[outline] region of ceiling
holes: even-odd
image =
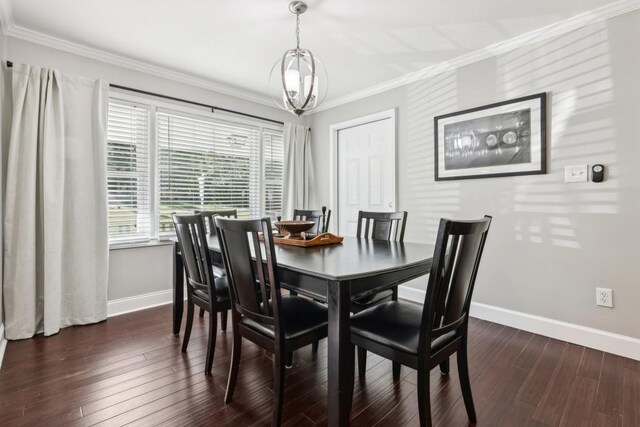
[[[288,0],[84,0],[3,0],[10,2],[14,26],[181,72],[257,95],[268,96],[267,80],[272,67],[285,50],[295,46],[295,18],[288,10]],[[591,10],[613,3],[609,0],[549,0],[527,1],[501,0],[463,0],[453,1],[431,0],[308,0],[309,9],[301,18],[301,46],[310,49],[326,65],[330,80],[328,99],[336,99],[401,77]]]

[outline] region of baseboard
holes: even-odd
[[[6,348],[7,344],[7,341],[5,337],[5,327],[3,322],[1,325],[0,323],[0,368],[1,368]]]
[[[111,317],[154,307],[171,303],[173,300],[173,293],[172,289],[150,293],[124,298],[108,301],[107,308],[108,317]]]
[[[607,352],[640,361],[640,339],[557,320],[529,314],[481,303],[472,302],[470,313],[472,317],[485,320],[568,342]],[[425,295],[425,291],[404,286],[400,286],[398,294],[400,298],[423,303]]]

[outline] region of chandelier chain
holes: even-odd
[[[296,15],[296,32],[297,50],[301,49],[300,48],[300,15],[298,12]]]

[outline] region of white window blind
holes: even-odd
[[[121,101],[110,100],[108,108],[108,123],[107,130],[108,146],[107,164],[109,231],[109,239],[112,244],[127,241],[142,241],[150,239],[150,208],[149,129],[150,111],[148,107],[138,106]]]
[[[239,216],[259,216],[261,212],[260,139],[260,129],[254,126],[217,120],[208,120],[174,112],[158,111],[157,115],[159,212],[159,235],[173,235],[172,213],[191,213],[195,210],[212,210],[228,208],[238,209]]]
[[[273,218],[281,214],[283,202],[283,157],[284,153],[283,132],[270,129],[264,129],[262,137],[264,177],[264,214]]]

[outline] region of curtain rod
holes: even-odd
[[[212,114],[219,111],[230,113],[256,119],[274,123],[284,125],[284,122],[271,119],[259,116],[219,107],[202,103],[165,95],[124,86],[114,84],[110,84],[110,87],[118,89],[166,99],[211,109]]]
[[[115,84],[110,84],[110,87],[122,90],[134,92],[142,94],[161,98],[207,108],[213,113],[220,111],[234,114],[265,121],[282,125],[284,125],[284,122],[271,119],[259,116],[219,107],[202,103],[165,95],[157,93]],[[13,67],[13,63],[7,60],[6,64],[9,68]]]

